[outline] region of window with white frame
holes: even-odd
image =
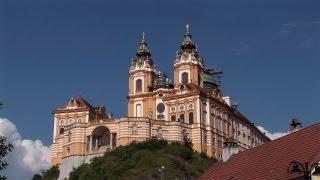
[[[136,88],[136,90],[135,88],[136,92],[142,92],[142,79],[137,79],[135,83],[137,84],[135,84]]]
[[[186,84],[189,83],[189,76],[188,72],[183,72],[181,75],[181,82],[182,84]]]

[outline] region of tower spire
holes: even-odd
[[[191,50],[196,50],[196,46],[194,42],[193,44],[192,37],[192,36],[190,32],[190,25],[188,24],[186,24],[186,30],[183,41],[181,45],[181,49],[184,50],[188,49]]]
[[[146,41],[145,38],[145,32],[142,32],[142,39],[136,53],[137,57],[145,57],[147,60],[151,55],[151,54]]]

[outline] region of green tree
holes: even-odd
[[[52,166],[52,167],[44,172],[43,171],[41,176],[40,174],[35,174],[32,178],[32,180],[54,180],[58,179],[60,172],[59,167],[57,166]]]
[[[6,155],[10,152],[12,151],[13,147],[14,146],[9,143],[7,145],[6,140],[6,138],[2,136],[0,136],[0,172],[4,170],[5,170],[8,165],[7,161],[5,159]],[[7,178],[4,176],[0,175],[0,180],[4,180]]]
[[[39,174],[35,174],[32,178],[31,180],[41,180],[42,178],[43,177]]]
[[[191,149],[193,149],[193,145],[192,141],[188,136],[188,134],[186,130],[184,128],[182,132],[183,138],[183,145],[189,149],[193,150]]]
[[[136,180],[145,179],[195,179],[203,173],[215,160],[207,156],[203,156],[189,148],[190,144],[186,147],[184,143],[174,142],[168,142],[164,140],[159,140],[154,138],[144,142],[134,142],[126,146],[121,146],[110,152],[106,152],[103,157],[98,157],[93,159],[90,164],[85,163],[73,170],[70,174],[69,180],[82,180],[93,179],[97,180],[112,179]]]

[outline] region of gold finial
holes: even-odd
[[[186,33],[189,33],[190,25],[188,24],[186,24]]]
[[[142,42],[145,42],[145,32],[142,32]]]

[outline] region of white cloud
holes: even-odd
[[[50,161],[51,147],[44,146],[41,140],[34,140],[23,139],[13,123],[9,120],[5,118],[0,118],[0,135],[7,137],[7,141],[14,145],[14,151],[10,152],[6,159],[8,160],[9,165],[4,173],[8,178],[9,180],[11,179],[15,180],[16,179],[22,180],[26,179],[30,180],[35,173],[40,173],[40,171],[48,169],[50,166]]]
[[[275,133],[270,132],[263,127],[261,126],[257,126],[257,127],[261,132],[266,133],[264,134],[272,140],[279,138],[288,134],[290,133],[288,132],[273,132]]]

